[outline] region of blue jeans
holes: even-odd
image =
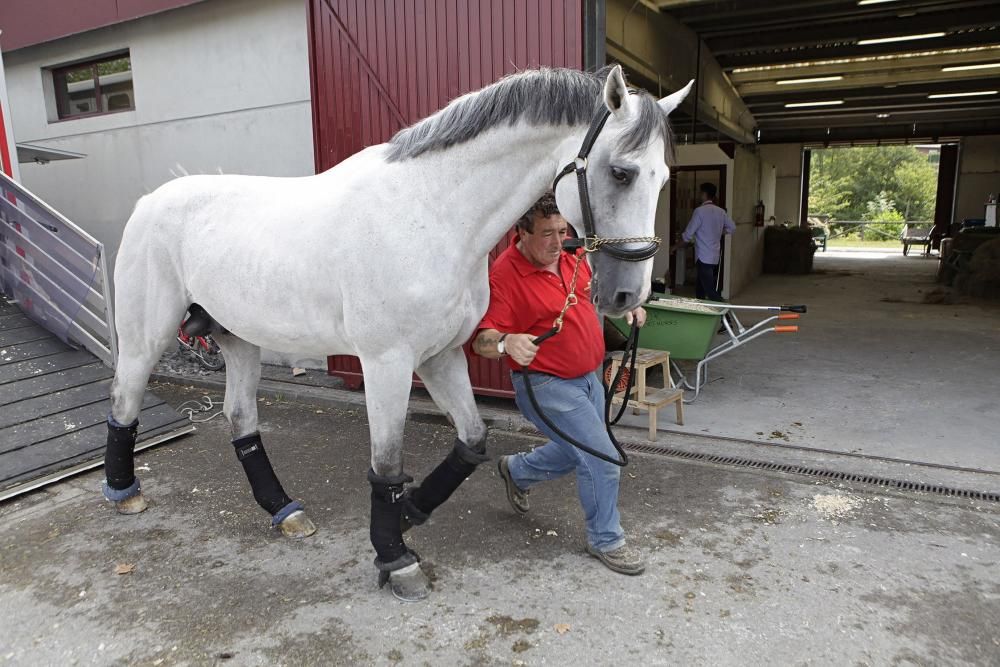
[[[611,551],[623,545],[625,541],[617,505],[620,475],[620,467],[599,459],[576,448],[562,440],[539,417],[527,396],[522,374],[516,371],[512,376],[516,402],[521,411],[538,429],[549,437],[549,441],[529,452],[510,456],[508,463],[512,479],[520,489],[526,490],[538,482],[558,478],[575,470],[579,499],[584,512],[587,538],[590,545],[600,551]],[[614,458],[619,457],[606,431],[604,418],[605,398],[602,385],[596,371],[580,377],[566,380],[549,374],[531,373],[528,377],[542,411],[559,429],[590,448]]]

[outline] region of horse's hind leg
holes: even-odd
[[[437,507],[443,504],[474,470],[481,463],[487,460],[485,445],[487,430],[476,408],[464,353],[461,348],[446,349],[427,361],[416,370],[418,374],[438,406],[450,415],[458,431],[458,438],[447,456],[423,481],[418,487],[408,490],[404,502],[404,530],[410,526],[422,524]]]
[[[231,334],[223,333],[215,336],[226,361],[226,391],[223,411],[231,426],[232,443],[246,475],[257,503],[272,516],[272,526],[279,526],[284,535],[297,538],[311,535],[316,529],[303,510],[301,503],[292,500],[284,491],[271,465],[264,448],[258,428],[256,393],[260,378],[260,348]]]
[[[119,287],[117,321],[119,354],[111,389],[111,412],[108,417],[108,433],[105,454],[105,470],[106,478],[103,488],[105,497],[115,503],[116,510],[122,514],[134,514],[145,510],[147,505],[134,472],[134,451],[138,426],[138,418],[151,370],[173,338],[184,311],[184,304],[178,303],[171,305],[167,298],[150,300],[139,294],[128,294],[129,286]],[[149,312],[149,303],[157,303],[156,312]]]
[[[419,568],[419,558],[404,542],[401,525],[405,484],[413,479],[403,472],[402,440],[412,375],[412,361],[403,354],[385,353],[376,357],[361,357],[364,374],[366,402],[370,424],[371,446],[371,468],[368,474],[371,490],[370,538],[376,552],[375,566],[379,571],[379,587],[389,583],[393,595],[405,601],[415,601],[427,597],[430,589],[429,580]]]

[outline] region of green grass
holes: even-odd
[[[827,247],[860,248],[897,249],[902,251],[902,245],[900,241],[896,239],[871,240],[867,239],[863,241],[855,237],[853,238],[837,237],[839,238],[827,240]]]

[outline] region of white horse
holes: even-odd
[[[652,268],[648,250],[658,193],[667,181],[670,134],[666,116],[684,99],[692,84],[660,101],[628,87],[618,66],[599,74],[549,69],[521,72],[459,99],[383,144],[365,149],[326,172],[311,177],[190,176],[171,181],[139,201],[125,229],[115,273],[119,357],[111,394],[104,494],[124,514],[140,512],[147,507],[134,474],[133,452],[138,414],[151,369],[173,339],[179,322],[193,303],[210,313],[215,336],[225,355],[227,380],[224,411],[255,498],[287,536],[304,537],[316,530],[298,503],[287,496],[270,466],[259,435],[256,395],[262,348],[319,356],[333,354],[356,355],[362,363],[371,442],[371,536],[381,581],[403,600],[425,597],[430,586],[401,532],[425,520],[485,458],[486,428],[478,414],[461,345],[473,334],[488,305],[487,254],[527,209],[551,186],[564,165],[584,176],[559,180],[555,194],[562,214],[582,235],[588,216],[578,195],[586,188],[597,235],[619,239],[616,252],[593,252],[594,300],[600,312],[617,316],[641,304],[648,293]],[[403,430],[413,372],[455,424],[458,438],[450,455],[416,488],[404,489]],[[594,115],[606,119],[585,159],[577,157]],[[621,261],[630,252],[640,253],[639,261]]]

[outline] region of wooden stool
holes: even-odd
[[[676,423],[683,426],[683,389],[674,387],[669,366],[669,352],[644,348],[638,348],[635,371],[636,375],[627,405],[633,408],[635,415],[641,411],[649,411],[649,440],[657,441],[657,410],[671,403],[676,403]],[[648,387],[646,375],[647,370],[661,365],[664,380],[661,387]],[[613,379],[622,363],[623,352],[618,351],[611,354],[611,378]],[[620,403],[625,400],[625,391],[615,393],[611,403]]]

